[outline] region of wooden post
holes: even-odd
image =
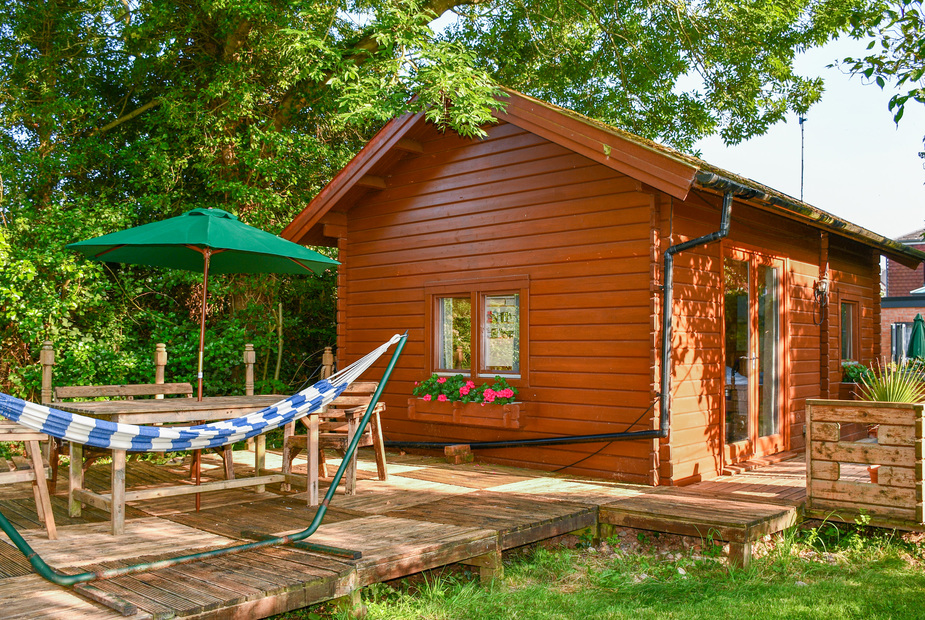
[[[111,520],[112,536],[124,535],[125,531],[125,515],[126,451],[124,450],[117,449],[112,450],[111,479]]]
[[[243,357],[243,361],[245,365],[245,395],[250,396],[254,395],[254,370],[256,359],[256,353],[253,344],[249,343],[245,345]],[[253,438],[248,438],[247,443],[248,449],[255,449],[255,443]],[[256,449],[255,456],[256,458]]]
[[[830,310],[827,305],[828,301],[834,298],[832,287],[832,282],[829,278],[829,237],[827,233],[820,231],[820,245],[818,282],[827,282],[827,288],[825,294],[814,292],[814,297],[818,294],[822,296],[817,299],[822,304],[818,309],[820,316],[819,320],[820,356],[820,398],[838,398],[837,388],[833,394],[831,383],[831,366],[832,356],[830,336],[831,325],[829,319]],[[807,435],[804,445],[809,446]],[[817,301],[814,299],[814,309]]]
[[[68,495],[69,516],[73,518],[80,517],[82,509],[82,504],[75,496],[75,491],[82,489],[84,486],[82,444],[75,442],[69,442],[70,455],[69,478],[69,497]]]
[[[52,342],[46,340],[42,346],[40,354],[40,360],[42,367],[41,402],[45,404],[52,402],[53,387],[52,378],[54,362],[54,351]]]
[[[458,563],[465,565],[479,567],[480,584],[487,585],[494,579],[502,579],[504,574],[501,550],[499,549],[490,553],[462,560]]]
[[[353,589],[347,594],[337,598],[333,601],[338,609],[348,617],[355,620],[361,620],[367,617],[368,609],[362,602],[361,590],[357,589]]]
[[[245,347],[243,358],[245,366],[245,395],[249,396],[254,395],[254,368],[256,360],[256,353],[253,344],[247,343]]]
[[[32,485],[38,516],[44,522],[49,540],[57,540],[57,534],[50,499],[49,487],[46,481],[46,472],[39,443],[36,439],[25,442],[26,451],[31,463],[35,477],[32,481]]]
[[[307,492],[308,506],[313,507],[319,505],[319,436],[319,414],[316,412],[308,415],[307,466],[308,470],[307,475]]]
[[[164,384],[165,380],[165,369],[167,362],[167,357],[166,344],[157,342],[154,355],[155,377],[154,384]],[[155,399],[163,399],[165,395],[161,394],[155,395]]]
[[[334,356],[332,351],[332,347],[325,347],[322,360],[321,379],[326,379],[333,375],[334,369]]]

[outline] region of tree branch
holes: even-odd
[[[145,104],[129,113],[105,125],[90,132],[90,136],[104,133],[126,122],[131,120],[149,110],[160,105],[163,102],[159,99],[154,100]]]
[[[281,130],[285,125],[290,115],[296,108],[297,93],[303,90],[307,84],[308,80],[299,80],[290,87],[277,106],[276,110],[272,115],[273,125],[277,131]],[[421,6],[422,12],[433,13],[434,21],[447,11],[462,6],[469,6],[489,3],[492,0],[429,0]],[[344,59],[359,66],[379,51],[379,42],[373,32],[361,38],[352,48],[357,52]],[[319,85],[323,86],[332,73],[328,72],[323,79],[319,80]]]

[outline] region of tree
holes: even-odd
[[[871,38],[867,48],[870,54],[859,58],[849,57],[844,59],[843,63],[852,75],[858,75],[883,89],[890,83],[899,91],[891,97],[887,108],[893,113],[894,121],[898,124],[905,112],[905,105],[910,99],[921,104],[925,104],[925,16],[922,0],[900,0],[889,4],[876,4],[877,12],[859,14],[854,17],[852,34],[853,38]],[[919,157],[925,159],[925,152],[920,152]]]
[[[695,3],[676,0],[345,0],[62,0],[40,3],[10,0],[0,7],[0,171],[3,180],[0,291],[0,367],[34,367],[40,341],[53,336],[62,348],[89,347],[95,356],[124,351],[124,361],[107,364],[134,373],[144,355],[131,343],[163,333],[181,334],[195,282],[180,276],[140,269],[110,268],[79,261],[63,249],[65,243],[177,214],[196,206],[221,206],[253,225],[279,232],[387,119],[406,111],[422,111],[439,127],[477,137],[503,102],[497,85],[510,86],[683,149],[700,138],[719,131],[729,143],[762,133],[789,110],[803,112],[821,96],[821,81],[794,74],[791,61],[798,50],[825,42],[848,25],[848,15],[864,6],[860,0],[710,0]],[[237,279],[212,297],[214,320],[229,320],[245,309],[237,300],[248,298],[261,308],[243,323],[249,338],[264,328],[289,282],[254,289],[252,281]],[[331,281],[320,279],[304,295],[328,299]]]

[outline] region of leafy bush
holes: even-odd
[[[864,365],[859,362],[847,360],[849,361],[842,361],[842,365],[843,375],[842,382],[859,383],[861,378],[861,377],[868,373],[869,369]]]

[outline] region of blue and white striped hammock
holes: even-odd
[[[193,426],[150,426],[115,423],[63,411],[0,393],[0,415],[29,428],[61,439],[99,448],[162,452],[213,448],[240,441],[280,427],[320,409],[335,399],[392,345],[400,340],[401,335],[395,335],[389,341],[334,375],[259,411],[237,418]]]

